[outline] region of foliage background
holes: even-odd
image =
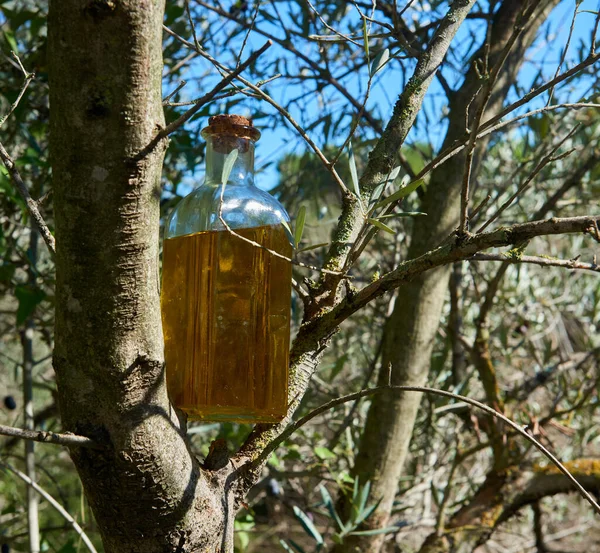
[[[370,24],[369,56],[362,45],[363,22],[356,8],[345,2],[314,3],[330,25],[359,42],[315,40],[328,32],[305,1],[215,3],[211,10],[202,0],[190,3],[199,43],[229,68],[260,45],[271,34],[280,41],[245,74],[253,83],[281,75],[263,88],[291,113],[328,156],[334,156],[355,123],[354,152],[360,170],[379,130],[389,117],[396,93],[414,70],[415,61],[393,37]],[[599,456],[597,372],[600,293],[597,274],[515,264],[507,270],[490,316],[490,348],[503,396],[514,398],[510,408],[513,419],[531,427],[548,418],[541,437],[565,460]],[[285,546],[307,551],[318,548],[321,537],[329,547],[339,532],[326,494],[351,493],[364,514],[372,506],[365,483],[354,483],[350,473],[369,402],[365,400],[330,412],[298,432],[275,453],[237,524],[237,548],[248,552]],[[0,394],[16,399],[17,410],[4,403],[0,423],[20,426],[22,371],[27,340],[33,344],[35,414],[39,429],[59,430],[51,364],[54,266],[32,227],[26,208],[4,170],[0,171]],[[304,205],[308,215],[301,248],[327,243],[339,212],[340,193],[324,168],[276,109],[232,89],[232,94],[208,105],[171,139],[164,170],[163,216],[201,180],[204,147],[199,134],[209,115],[224,112],[249,113],[263,132],[257,167],[262,184],[280,198],[294,217]],[[416,550],[435,524],[441,503],[447,501],[452,512],[468,501],[485,476],[492,457],[473,416],[445,399],[425,397],[411,445],[409,465],[396,500],[390,542],[402,551]],[[548,166],[498,223],[526,221],[590,155],[598,156],[598,110],[591,108],[577,111],[558,110],[531,117],[494,137],[484,157],[472,204],[477,205],[490,193],[492,200],[480,214],[481,221],[514,192],[549,146],[577,123],[580,127],[562,147],[575,153]],[[52,194],[47,150],[48,118],[47,72],[45,59],[46,3],[38,0],[0,1],[0,113],[6,113],[18,95],[24,77],[10,51],[17,51],[25,68],[37,75],[17,108],[2,128],[2,142],[9,145],[34,198],[43,197],[44,216],[52,227]],[[383,297],[355,315],[336,335],[302,405],[303,413],[330,399],[372,385],[379,363],[382,329],[395,298]],[[484,394],[464,347],[458,366],[452,334],[452,309],[461,313],[460,341],[473,343],[483,291],[498,269],[496,264],[481,262],[456,266],[459,302],[453,309],[449,298],[433,352],[430,385],[478,398]],[[564,69],[584,59],[589,49],[597,8],[593,2],[561,2],[545,24],[509,97],[509,102],[554,75],[560,60]],[[101,550],[94,521],[66,452],[44,443],[35,447],[40,482],[80,523]],[[165,34],[163,94],[173,91],[182,78],[188,82],[165,107],[167,121],[174,120],[188,102],[220,80],[215,69]],[[571,530],[557,545],[568,551],[600,550],[597,520],[577,496],[561,496],[542,500],[545,535]],[[447,103],[442,84],[435,83],[402,152],[412,172],[417,172],[438,152],[446,126]],[[389,219],[393,234],[379,233],[352,271],[356,285],[368,283],[375,274],[387,272],[406,256],[412,218]],[[27,550],[25,488],[6,471],[0,476],[0,541],[18,552]],[[461,83],[466,63],[485,35],[485,17],[468,19],[441,70],[446,85],[455,88]],[[597,162],[560,201],[554,214],[569,217],[598,210],[600,166]],[[526,551],[533,539],[534,513],[528,510],[502,527],[484,551]],[[82,550],[81,543],[54,511],[41,502],[42,550],[65,553]],[[588,240],[578,237],[536,238],[529,249],[551,257],[592,259],[596,252]],[[249,431],[245,426],[208,424],[189,428],[196,454],[204,457],[213,438],[221,437],[237,447]],[[551,102],[593,101],[598,95],[598,72],[594,66],[555,90]],[[448,3],[416,1],[409,12],[415,34],[426,40]],[[366,93],[370,62],[387,47],[393,57],[374,80],[365,117],[356,122],[349,98],[361,103]],[[165,25],[188,40],[193,35],[182,1],[168,1]],[[3,440],[0,457],[18,467],[23,461],[22,444]],[[521,443],[522,466],[531,468],[544,459]],[[344,149],[338,161],[341,178],[351,187],[348,153]],[[318,266],[324,247],[301,253],[303,261]],[[538,382],[535,391],[521,399],[517,392],[525,382]],[[574,7],[579,11],[566,55],[562,61]],[[402,211],[418,211],[417,193],[405,200]],[[453,470],[457,447],[472,454]],[[558,364],[586,360],[570,370],[553,370]],[[299,325],[301,303],[294,297],[294,322]],[[491,6],[482,0],[474,11],[484,15]],[[543,107],[547,96],[526,108]],[[367,14],[371,4],[356,3]],[[337,88],[326,75],[337,77]],[[299,280],[308,275],[298,269]]]

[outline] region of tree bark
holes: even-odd
[[[149,151],[147,147],[164,124],[161,97],[163,0],[51,0],[49,10],[50,145],[54,186],[57,253],[56,258],[56,320],[54,360],[61,416],[65,429],[95,439],[104,449],[72,448],[71,454],[97,521],[107,553],[215,551],[221,546],[226,510],[223,504],[224,474],[204,472],[186,446],[185,433],[168,401],[165,384],[159,294],[158,248],[160,179],[165,140]]]
[[[395,385],[424,385],[427,379],[432,351],[448,284],[451,267],[447,265],[427,272],[399,288],[394,311],[386,324],[379,386],[387,383],[387,366],[392,365],[391,381]],[[353,472],[362,482],[372,481],[372,501],[381,500],[378,508],[368,522],[368,528],[387,527],[400,475],[403,469],[421,397],[412,393],[383,393],[374,398],[371,405]],[[408,258],[415,258],[436,247],[456,229],[459,220],[460,196],[465,160],[464,153],[452,158],[433,172],[421,208],[429,215],[415,220]],[[516,43],[501,70],[483,120],[500,111],[504,99],[516,76],[526,50],[532,41],[547,12],[558,0],[541,1],[535,14],[526,24],[526,31]],[[450,99],[449,128],[442,148],[448,147],[465,135],[465,115],[468,110],[472,117],[479,104],[472,100],[482,82],[473,62],[460,89]],[[527,3],[516,0],[505,0],[494,17],[489,44],[489,68],[499,62]],[[386,535],[353,537],[335,550],[339,552],[358,551],[365,553],[377,553],[381,548]],[[472,176],[477,174],[478,161],[487,144],[487,139],[478,141]],[[485,58],[486,47],[482,46],[473,60]]]

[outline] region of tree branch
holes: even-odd
[[[499,261],[511,264],[517,264],[526,263],[549,267],[561,267],[576,270],[574,269],[585,270],[600,273],[600,266],[594,262],[592,263],[579,262],[576,258],[569,260],[564,260],[547,257],[525,255],[513,256],[505,254],[494,254],[480,253],[469,258],[469,261]]]
[[[564,73],[533,90],[521,98],[500,111],[500,112],[483,123],[480,128],[477,138],[481,138],[487,134],[508,114],[514,111],[554,86],[576,75],[576,74],[597,62],[600,58],[600,52],[591,55],[583,61]],[[420,171],[413,180],[419,180],[449,159],[464,149],[468,141],[468,136],[441,152]],[[531,114],[541,111],[545,111],[559,107],[548,106],[530,113]],[[521,116],[510,121],[513,122],[521,118]]]
[[[378,184],[386,180],[393,168],[395,156],[404,142],[415,120],[429,86],[441,64],[452,40],[466,16],[474,4],[474,0],[461,0],[453,3],[437,30],[427,49],[422,53],[412,76],[396,103],[392,116],[382,136],[371,153],[369,161],[359,182],[363,201],[367,204],[373,191]],[[352,248],[365,222],[365,218],[359,200],[347,199],[344,204],[342,213],[325,265],[328,270],[341,270],[345,267]],[[330,292],[329,302],[333,301],[340,277],[324,277],[322,288]]]
[[[395,269],[353,295],[348,297],[335,308],[315,323],[321,329],[326,328],[331,329],[336,327],[353,313],[377,297],[422,273],[435,267],[470,258],[481,251],[490,248],[519,244],[537,236],[576,233],[589,233],[600,242],[598,227],[600,216],[581,216],[569,218],[554,218],[542,221],[534,221],[501,228],[490,232],[469,235],[464,239],[453,237],[451,241],[419,257],[403,262]]]
[[[97,551],[89,538],[72,516],[62,507],[63,506],[47,492],[36,483],[32,481],[29,477],[17,469],[6,463],[0,461],[0,466],[11,472],[31,487],[55,508],[61,515],[72,526],[75,531],[81,538],[90,552],[93,553],[97,553]]]
[[[564,474],[567,479],[569,486],[574,485],[582,496],[587,500],[596,512],[600,515],[600,506],[595,500],[570,472],[564,464],[536,439],[519,425],[498,411],[476,400],[454,393],[434,388],[419,386],[399,386],[389,385],[363,390],[337,398],[320,406],[290,425],[274,440],[269,443],[257,458],[246,465],[248,469],[259,466],[267,460],[273,451],[290,436],[301,427],[317,416],[339,405],[365,397],[382,393],[386,391],[402,391],[428,393],[461,401],[484,411],[488,414],[501,421],[530,442],[553,463],[557,470]]]
[[[36,75],[33,73],[28,73],[23,66],[19,58],[15,52],[12,52],[13,57],[16,59],[20,68],[24,74],[25,80],[15,100],[9,109],[9,110],[4,116],[0,117],[0,128],[15,110],[18,106],[29,85]]]
[[[307,143],[330,172],[344,195],[351,195],[335,168],[329,161],[317,145],[307,134],[286,109],[281,106],[272,98],[257,86],[237,74],[235,78],[252,90],[261,98],[274,107],[292,126]],[[167,27],[163,26],[164,30],[189,48],[195,50],[203,57],[210,61],[216,67],[230,74],[233,72],[209,54],[200,48],[181,37]]]
[[[98,443],[91,439],[86,437],[68,433],[62,434],[46,431],[27,430],[3,425],[0,425],[0,435],[8,436],[45,443],[49,443],[61,445],[69,447],[73,446],[100,449],[101,447]]]
[[[221,80],[213,89],[194,102],[194,106],[188,110],[176,120],[170,123],[158,133],[156,139],[159,140],[168,136],[183,125],[200,110],[203,106],[214,98],[214,96],[229,84],[254,62],[268,49],[273,45],[269,39],[263,46],[249,56],[247,60],[239,65],[236,69],[228,73],[226,77]]]
[[[52,254],[56,254],[55,240],[38,208],[37,202],[32,199],[26,186],[14,162],[0,142],[0,157],[8,171],[12,180],[21,196],[25,202],[28,209],[39,231]]]

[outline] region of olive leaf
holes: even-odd
[[[225,160],[223,165],[222,176],[221,181],[224,186],[228,181],[234,164],[238,157],[239,153],[238,149],[233,149],[227,156]]]

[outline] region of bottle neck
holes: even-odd
[[[237,157],[229,174],[226,184],[240,186],[254,186],[254,142],[250,139],[224,135],[215,134],[207,137],[206,158],[206,169],[205,184],[214,185],[222,185],[226,161],[231,153],[237,149],[238,153]]]

